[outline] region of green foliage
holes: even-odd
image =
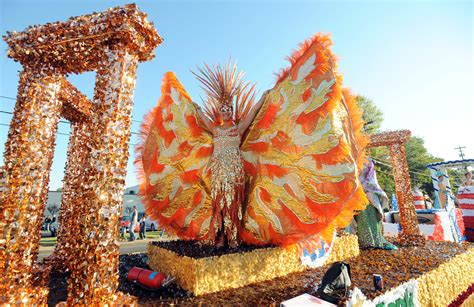
[[[365,123],[364,128],[364,132],[368,134],[376,133],[380,130],[383,119],[383,113],[377,107],[373,102],[373,101],[363,96],[359,95],[355,99],[359,106],[363,110],[363,114],[362,116]]]
[[[59,206],[56,204],[52,204],[48,206],[47,205],[47,210],[49,211],[51,215],[56,215],[60,210]]]
[[[125,207],[125,212],[127,216],[130,216],[132,214],[133,210],[134,209],[130,206],[126,206],[128,207]]]
[[[448,169],[448,174],[450,181],[451,185],[451,189],[453,193],[453,194],[457,194],[458,188],[463,185],[462,184],[462,183],[465,178],[464,174],[466,170],[462,169]]]
[[[395,188],[393,175],[391,165],[389,150],[387,147],[378,147],[374,148],[371,148],[369,152],[370,157],[376,162],[375,167],[378,181],[382,188],[387,194],[390,197],[395,192]]]
[[[412,136],[405,145],[405,149],[407,158],[407,162],[413,187],[418,186],[423,191],[430,194],[433,198],[434,194],[430,173],[425,164],[442,161],[443,159],[435,157],[429,153],[424,145],[424,141],[421,137]],[[373,158],[376,162],[377,177],[380,184],[389,197],[394,193],[395,188],[391,165],[389,150],[387,147],[378,147],[369,149],[369,156]],[[368,134],[379,133],[383,120],[383,114],[381,110],[377,108],[373,101],[362,96],[357,96],[356,101],[363,111],[363,118],[366,123],[364,127],[364,132]]]
[[[405,148],[409,170],[412,183],[412,186],[417,186],[423,191],[428,193],[433,199],[434,193],[430,172],[425,166],[430,163],[443,161],[443,159],[434,156],[429,153],[424,145],[424,141],[421,137],[412,136],[406,144]]]

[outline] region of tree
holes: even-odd
[[[125,209],[125,213],[128,215],[131,215],[133,211],[133,208],[131,206],[127,206]]]
[[[443,161],[443,159],[435,157],[429,153],[424,145],[424,141],[421,137],[412,136],[405,145],[407,162],[413,187],[416,186],[433,196],[433,190],[430,172],[426,167],[426,164]],[[377,177],[380,184],[389,197],[394,191],[394,181],[389,151],[388,147],[377,147],[369,149],[368,155],[376,161],[376,165]],[[379,133],[383,120],[383,113],[372,101],[363,96],[357,95],[356,100],[359,106],[363,111],[362,117],[366,123],[364,126],[364,132],[367,134]]]
[[[453,194],[457,194],[457,192],[460,186],[462,186],[462,183],[465,178],[464,176],[465,172],[465,169],[461,169],[458,168],[454,169],[448,169],[448,174],[450,181],[451,185],[451,189],[453,193]]]
[[[376,163],[375,167],[377,174],[377,178],[383,190],[387,193],[389,197],[394,193],[394,180],[391,168],[389,151],[387,147],[376,147],[370,149],[367,153],[369,157],[373,158]],[[363,128],[365,134],[372,134],[380,132],[380,130],[383,120],[383,112],[377,107],[373,101],[361,95],[356,95],[356,101],[363,112],[362,117],[365,123]]]
[[[425,166],[430,163],[443,161],[443,159],[434,156],[430,154],[424,145],[424,140],[420,137],[412,136],[405,145],[405,149],[406,153],[408,166],[412,183],[413,186],[417,186],[423,191],[427,192],[433,197],[434,190],[432,185],[432,181],[430,172]]]
[[[53,216],[60,211],[59,206],[56,204],[52,204],[48,206],[47,205],[47,210],[51,213],[49,214]]]
[[[362,117],[365,123],[364,128],[364,132],[368,134],[376,133],[380,131],[381,125],[383,121],[383,114],[381,110],[374,104],[372,100],[358,94],[355,99],[360,108],[364,111]]]

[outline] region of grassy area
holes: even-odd
[[[52,246],[56,245],[57,239],[57,237],[45,237],[40,239],[40,246]]]
[[[48,247],[51,246],[55,246],[57,241],[57,237],[42,237],[40,241],[40,246]],[[147,239],[151,239],[168,238],[168,234],[163,234],[163,236],[161,236],[161,230],[159,231],[150,231],[146,233],[147,237]],[[126,236],[127,240],[129,238],[129,234],[127,233],[126,232]],[[138,238],[139,237],[138,233],[136,233],[136,237]]]
[[[161,230],[159,231],[155,231],[151,232],[151,231],[146,233],[147,237],[147,238],[152,239],[156,239],[162,237],[168,237],[167,236],[167,235],[163,233],[163,234],[161,237]]]

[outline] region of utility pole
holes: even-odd
[[[462,160],[464,160],[464,156],[463,149],[467,148],[464,146],[463,147],[459,146],[460,147],[454,148],[459,151],[459,156],[460,156]]]

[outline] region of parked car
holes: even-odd
[[[126,228],[126,232],[130,231],[129,230],[131,219],[131,217],[129,216],[122,216],[121,225],[121,227],[125,227]],[[135,232],[138,232],[139,230],[139,223],[137,223],[134,229]]]
[[[155,231],[159,229],[158,224],[159,223],[153,220],[148,217],[147,217],[145,221],[145,226],[147,231]]]

